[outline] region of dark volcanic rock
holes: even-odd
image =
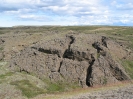
[[[12,58],[10,64],[10,68],[14,71],[24,71],[31,74],[35,74],[38,77],[42,79],[44,78],[48,78],[52,81],[63,81],[71,83],[78,82],[80,86],[84,87],[87,86],[104,85],[102,84],[114,83],[119,81],[128,80],[130,79],[122,67],[121,64],[115,61],[110,54],[115,50],[111,47],[118,47],[119,50],[124,51],[117,43],[115,43],[103,36],[98,36],[91,34],[81,35],[83,36],[79,35],[67,35],[67,36],[63,38],[59,38],[47,41],[42,41],[32,45],[19,52],[12,56]]]

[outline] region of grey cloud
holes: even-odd
[[[18,9],[19,8],[8,6],[4,6],[0,5],[0,11],[1,13],[5,11],[17,11]]]

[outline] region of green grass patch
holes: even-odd
[[[122,62],[124,67],[126,71],[130,76],[133,80],[133,61],[125,60]]]
[[[11,76],[15,73],[11,72],[8,72],[8,73],[0,75],[0,79],[3,79],[7,77],[7,76]]]
[[[78,83],[75,82],[75,83],[62,82],[60,81],[56,82],[52,82],[48,79],[44,79],[43,81],[47,84],[47,89],[46,87],[47,93],[61,92],[63,92],[75,89],[80,87]]]
[[[50,92],[60,92],[64,91],[64,87],[61,83],[61,85],[57,83],[50,83],[48,87],[47,86],[47,91]]]
[[[10,83],[11,85],[15,85],[19,90],[21,90],[23,95],[29,98],[31,98],[37,96],[37,95],[45,93],[45,90],[39,88],[35,85],[33,84],[28,80],[23,80],[19,81],[15,81]]]
[[[5,48],[2,47],[0,47],[0,51],[1,51]]]
[[[59,92],[63,92],[71,90],[78,88],[79,88],[79,85],[76,83],[66,83],[62,82],[58,82],[56,83],[50,83],[47,88],[47,93]]]
[[[46,87],[47,93],[50,93],[53,92],[51,93],[56,92],[61,92],[65,90],[65,87],[63,83],[61,82],[52,82],[48,79],[44,79],[43,81],[47,84],[47,89]]]

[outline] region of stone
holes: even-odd
[[[78,83],[82,87],[91,86],[104,85],[106,84],[120,82],[118,81],[130,80],[130,78],[122,67],[122,65],[114,60],[111,53],[115,50],[112,46],[116,47],[124,53],[122,57],[121,57],[120,52],[116,53],[116,56],[121,59],[123,56],[126,57],[126,52],[120,45],[104,36],[100,36],[92,34],[83,34],[81,39],[81,34],[78,35],[70,34],[62,38],[51,39],[51,40],[42,41],[32,44],[32,45],[25,48],[19,52],[14,54],[11,59],[10,62],[10,69],[14,71],[20,71],[18,72],[24,71],[30,74],[33,74],[42,79],[47,78],[54,82],[62,81],[70,83]]]

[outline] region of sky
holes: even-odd
[[[133,0],[0,0],[0,26],[3,27],[7,27],[21,25],[61,25],[65,26],[72,25],[102,25],[129,26],[133,26]]]

